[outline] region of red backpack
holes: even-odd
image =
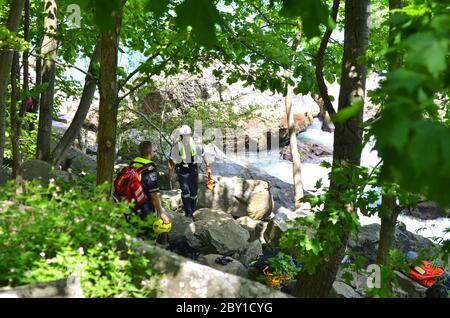
[[[142,206],[145,202],[147,198],[143,187],[141,181],[141,173],[145,170],[145,166],[138,169],[137,170],[131,166],[123,168],[114,181],[114,196],[119,200],[126,200],[130,202],[134,202],[136,207]]]

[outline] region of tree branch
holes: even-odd
[[[328,91],[324,77],[323,70],[323,63],[326,49],[332,33],[334,31],[328,27],[322,38],[318,52],[316,58],[316,77],[318,88],[326,109],[330,115],[334,115],[336,112],[332,104]],[[331,15],[334,22],[336,22],[340,4],[340,0],[334,0]]]

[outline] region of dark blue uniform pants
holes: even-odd
[[[177,169],[177,173],[180,186],[182,194],[182,199],[185,215],[188,217],[192,216],[195,210],[197,200],[198,186],[198,177],[199,179],[198,168],[194,167],[187,168]]]

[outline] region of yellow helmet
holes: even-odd
[[[160,218],[154,222],[153,227],[154,233],[160,235],[158,234],[166,233],[170,232],[172,227],[172,223],[164,223],[164,221]]]

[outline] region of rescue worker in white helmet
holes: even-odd
[[[182,193],[182,199],[185,215],[187,217],[192,218],[196,207],[197,197],[198,191],[199,165],[203,161],[205,165],[207,174],[211,174],[211,168],[203,149],[196,144],[192,136],[192,131],[190,127],[184,124],[179,130],[180,136],[171,150],[170,157],[168,161],[168,174],[170,179],[172,178],[174,168],[177,175]]]

